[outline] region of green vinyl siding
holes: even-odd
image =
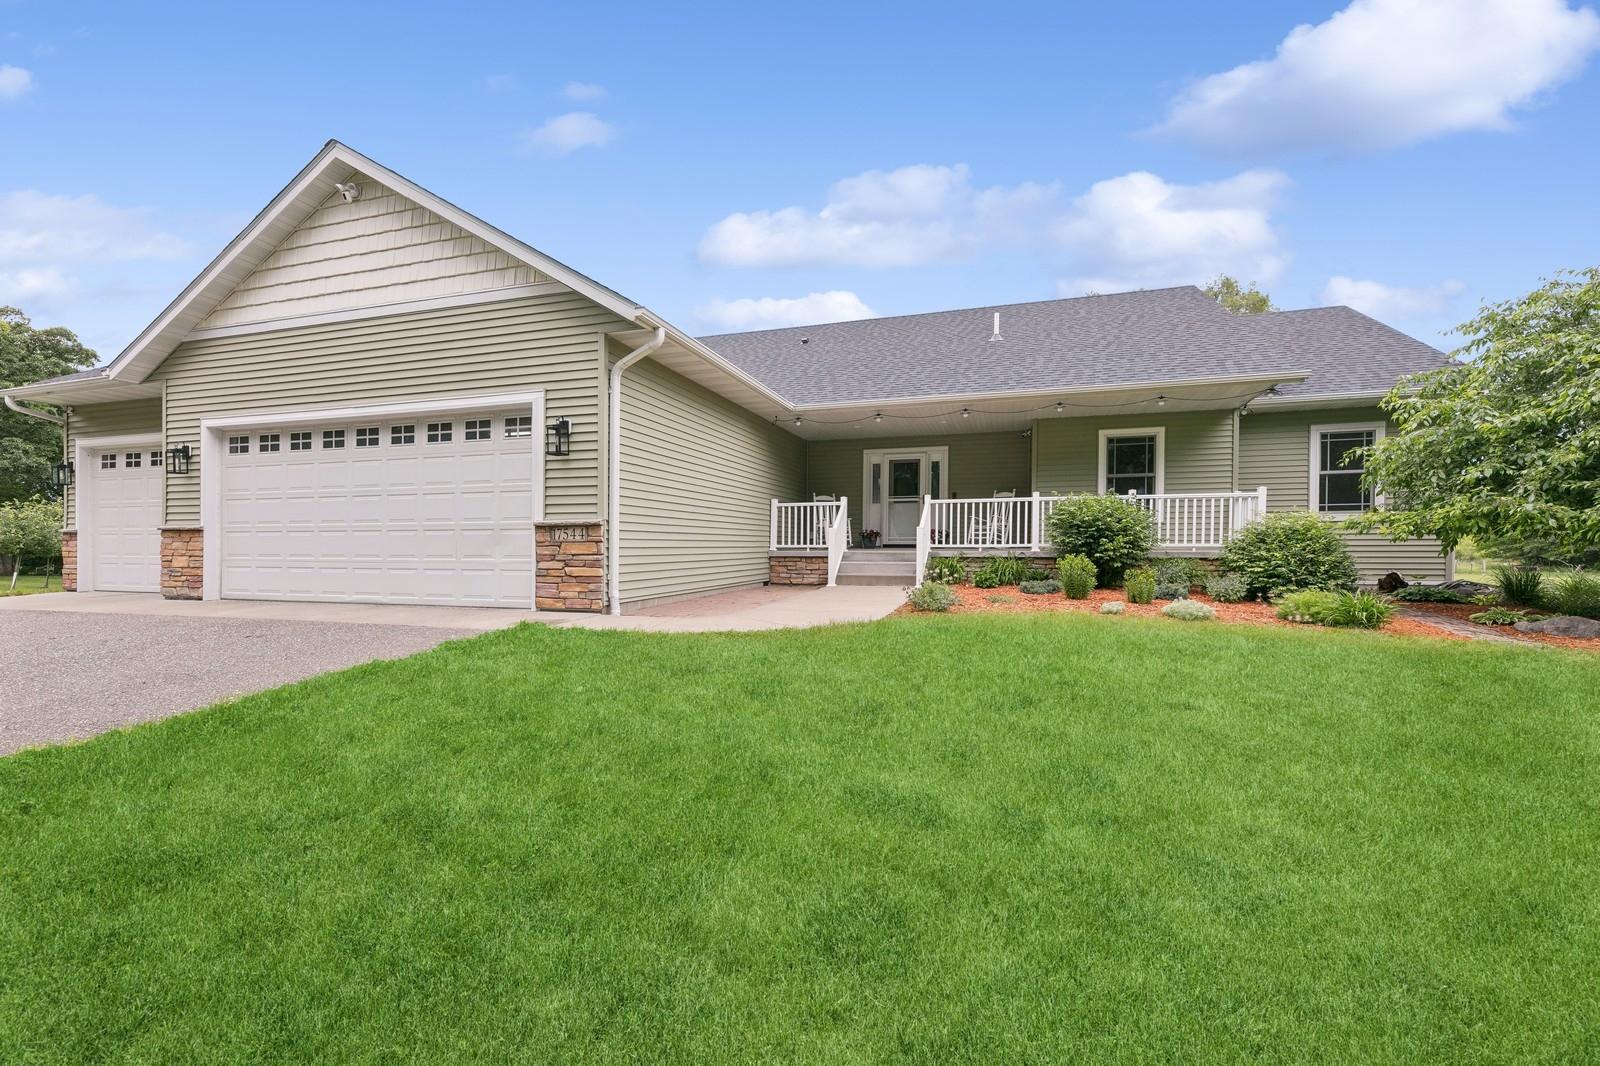
[[[804,444],[799,438],[648,359],[624,372],[622,398],[620,589],[626,603],[765,582],[769,574],[770,500],[797,500],[803,484]]]
[[[1042,493],[1078,493],[1098,491],[1100,431],[1163,427],[1165,431],[1163,492],[1172,493],[1233,492],[1233,436],[1231,411],[1200,412],[1040,419],[1034,423],[1035,464],[1033,486]]]
[[[73,407],[67,421],[67,456],[73,456],[78,438],[130,435],[162,432],[162,411],[160,398],[145,399],[78,406]],[[68,529],[76,528],[75,487],[68,487],[65,496],[65,524]],[[79,470],[77,476],[86,476],[87,472]]]
[[[626,328],[625,322],[575,293],[563,292],[503,301],[228,337],[186,341],[151,376],[166,383],[166,429],[168,446],[185,443],[198,455],[200,420],[231,415],[370,405],[543,389],[548,418],[565,416],[572,421],[571,455],[547,462],[544,511],[549,519],[590,518],[599,515],[601,333]],[[188,475],[167,477],[167,525],[198,525],[200,474],[197,460]]]
[[[1387,422],[1382,411],[1372,407],[1308,411],[1254,413],[1240,419],[1239,486],[1245,490],[1266,485],[1269,510],[1305,510],[1310,508],[1311,426]],[[1377,534],[1346,534],[1345,538],[1364,578],[1373,579],[1393,570],[1409,578],[1440,580],[1446,578],[1448,562],[1435,538],[1423,538],[1395,543]]]
[[[1013,491],[1020,495],[1032,492],[1029,475],[1031,443],[1020,431],[1011,432],[919,437],[902,437],[811,441],[806,444],[806,479],[804,500],[817,495],[848,496],[851,526],[858,534],[862,526],[863,453],[867,451],[945,447],[949,449],[948,487],[942,490],[944,495],[975,498],[992,496],[995,491]]]

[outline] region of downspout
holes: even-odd
[[[616,362],[610,369],[609,406],[609,441],[608,510],[609,526],[606,532],[611,615],[621,615],[620,550],[620,497],[621,463],[620,452],[622,440],[621,397],[622,375],[632,365],[660,348],[665,343],[666,333],[665,327],[657,327],[651,339]]]

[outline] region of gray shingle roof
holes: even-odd
[[[1312,377],[1282,391],[1299,395],[1388,389],[1400,375],[1441,365],[1447,360],[1438,351],[1344,306],[1243,317],[1229,314],[1193,285],[1180,287],[702,337],[703,343],[796,405],[973,393],[1085,388],[1306,370]],[[999,311],[1001,340],[991,340],[993,314]]]
[[[42,385],[64,383],[98,378],[104,376],[106,368],[103,366],[43,380],[29,384]]]

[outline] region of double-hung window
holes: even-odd
[[[1142,496],[1160,494],[1163,490],[1164,429],[1101,430],[1100,435],[1100,492],[1121,495],[1134,492]]]
[[[1365,461],[1360,450],[1371,446],[1384,434],[1383,426],[1376,424],[1313,426],[1311,432],[1311,474],[1310,497],[1315,512],[1336,515],[1362,512],[1372,508],[1376,502],[1371,488],[1363,484]]]

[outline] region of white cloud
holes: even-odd
[[[1149,172],[1135,172],[1097,183],[1075,201],[1052,229],[1056,240],[1068,254],[1078,274],[1058,283],[1063,295],[1200,283],[1224,272],[1254,283],[1270,283],[1280,275],[1288,260],[1269,212],[1288,179],[1275,171],[1248,171],[1222,181],[1195,185],[1172,184]]]
[[[1272,57],[1204,78],[1177,96],[1159,130],[1219,151],[1252,153],[1279,150],[1367,150],[1395,146],[1461,130],[1509,128],[1508,111],[1531,104],[1541,92],[1577,74],[1591,52],[1600,46],[1600,19],[1591,8],[1572,9],[1562,0],[1357,0],[1321,24],[1295,26]]]
[[[0,64],[0,100],[18,99],[33,88],[34,84],[33,76],[29,70],[11,65]]]
[[[73,282],[56,267],[26,268],[12,272],[0,271],[0,304],[16,304],[25,299],[60,296],[65,294],[73,288]]]
[[[1458,280],[1449,280],[1432,286],[1418,287],[1391,286],[1377,281],[1335,276],[1330,278],[1321,293],[1322,303],[1333,305],[1347,305],[1374,318],[1383,319],[1443,313],[1465,290],[1465,284]]]
[[[144,210],[116,207],[91,194],[74,197],[21,189],[0,196],[0,262],[34,266],[87,261],[174,259],[188,254],[186,242],[151,225]]]
[[[524,144],[528,149],[552,155],[565,155],[585,147],[601,147],[611,142],[616,136],[616,129],[591,112],[572,112],[550,119],[538,128],[526,131],[523,136]]]
[[[566,99],[576,102],[584,102],[595,101],[605,98],[607,94],[606,88],[598,84],[581,82],[568,82],[561,88],[561,95]]]
[[[715,326],[732,331],[741,331],[864,319],[877,316],[854,292],[839,290],[812,293],[799,298],[745,298],[728,301],[716,299],[698,309],[700,317]]]
[[[1027,220],[1056,199],[1056,187],[1027,183],[1010,187],[973,188],[966,165],[942,166],[922,164],[889,171],[874,170],[834,183],[825,206],[816,212],[797,206],[732,214],[713,225],[700,242],[699,258],[713,264],[747,267],[841,264],[878,267],[914,265],[966,255],[984,246],[1028,237]]]

